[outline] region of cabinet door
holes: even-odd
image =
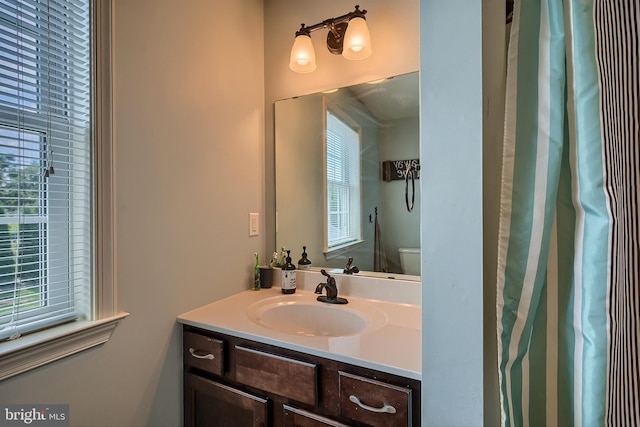
[[[185,427],[266,427],[268,414],[268,400],[187,372],[185,372],[184,403],[184,409]]]
[[[344,424],[332,420],[288,405],[284,405],[284,427],[349,427]]]

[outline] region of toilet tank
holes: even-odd
[[[420,248],[398,248],[399,255],[403,274],[414,275],[421,276],[421,253]]]

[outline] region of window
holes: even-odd
[[[108,34],[99,34],[98,27],[105,31],[110,26],[111,2],[106,0],[94,5],[91,0],[0,0],[0,357],[0,379],[4,378],[107,341],[118,319],[127,314],[115,315],[112,280],[112,237],[111,210],[110,79],[108,74],[110,47]],[[29,340],[17,339],[29,335]]]
[[[348,118],[344,115],[340,116],[335,112],[327,109],[326,116],[325,168],[326,174],[325,186],[326,196],[326,216],[325,253],[331,253],[361,241],[361,223],[360,156],[360,132],[352,126],[347,123]]]
[[[0,172],[2,179],[0,190],[0,245],[3,249],[0,268],[0,339],[13,337],[73,318],[90,316],[87,297],[91,276],[91,254],[90,97],[90,60],[89,5],[53,0],[0,0]]]

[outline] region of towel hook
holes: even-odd
[[[417,170],[413,165],[409,164],[407,167],[405,175],[405,199],[406,205],[408,212],[412,212],[414,207],[415,197],[415,181],[414,170]],[[411,176],[412,193],[411,196],[411,203],[409,203],[409,192],[408,188],[409,184],[409,176]]]
[[[378,213],[378,209],[377,205],[374,209],[375,213],[375,217],[377,221]],[[372,223],[373,223],[372,215],[370,213],[369,215],[369,222]]]

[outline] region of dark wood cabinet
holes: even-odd
[[[268,400],[264,398],[219,383],[185,371],[185,394],[184,398],[185,406],[185,425],[197,427],[267,427],[268,413]]]
[[[237,345],[235,349],[236,357],[235,365],[236,369],[236,380],[240,383],[270,393],[290,398],[316,407],[318,400],[318,379],[317,364],[249,348]]]
[[[185,427],[215,426],[220,427],[313,427],[334,426],[375,427],[420,426],[420,381],[381,372],[229,335],[209,331],[185,325],[183,337],[184,379],[184,413]]]
[[[347,427],[347,425],[310,412],[287,405],[283,405],[284,413],[284,427]]]
[[[405,387],[400,387],[341,371],[339,375],[340,401],[340,412],[343,417],[370,425],[379,425],[387,427],[401,427],[411,425],[411,399],[412,389]]]
[[[223,341],[216,339],[197,333],[184,331],[183,336],[183,362],[185,366],[196,368],[215,375],[223,375],[224,353],[224,345]]]

